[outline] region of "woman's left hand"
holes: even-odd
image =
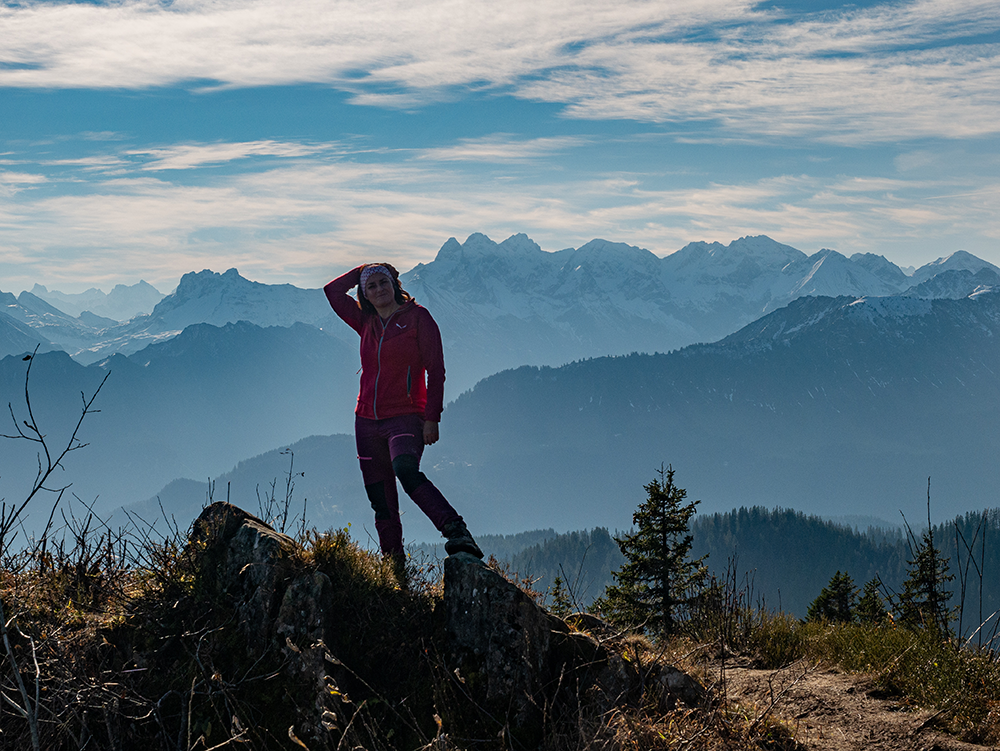
[[[439,431],[438,422],[430,421],[425,420],[423,426],[423,440],[425,445],[431,445],[438,441],[439,437]]]

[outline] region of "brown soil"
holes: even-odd
[[[813,751],[983,751],[997,748],[962,742],[948,735],[935,725],[939,717],[934,712],[905,706],[899,699],[882,696],[866,678],[847,674],[837,669],[800,662],[780,670],[761,670],[743,665],[714,665],[710,670],[711,679],[716,682],[716,691],[758,716],[766,716],[767,710],[789,728],[802,749]]]

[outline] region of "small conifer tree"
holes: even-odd
[[[946,589],[946,584],[955,578],[949,572],[949,559],[942,556],[934,541],[931,513],[930,478],[928,478],[927,501],[927,528],[921,536],[921,542],[917,545],[915,536],[907,523],[906,529],[911,552],[915,555],[908,563],[910,567],[896,606],[899,622],[910,628],[926,628],[936,632],[943,637],[949,635],[951,615],[947,603],[953,594]]]
[[[929,628],[944,636],[950,633],[951,614],[946,604],[953,594],[944,587],[955,577],[949,573],[949,558],[944,558],[934,543],[932,527],[924,532],[913,559],[909,561],[910,569],[897,603],[898,621],[911,628]]]
[[[613,575],[616,583],[607,588],[603,597],[594,604],[611,619],[660,636],[671,635],[677,631],[679,611],[692,603],[702,588],[707,574],[703,557],[695,560],[689,558],[693,538],[688,532],[690,520],[700,501],[686,502],[686,491],[674,484],[674,469],[661,467],[658,477],[645,486],[647,500],[640,505],[633,515],[634,531],[614,537],[627,561]]]
[[[807,620],[813,621],[824,620],[832,622],[849,623],[854,620],[854,608],[857,592],[853,580],[848,573],[842,573],[838,570],[831,578],[827,586],[822,589],[820,594],[809,607],[807,613]]]
[[[549,593],[552,599],[552,603],[550,608],[553,613],[561,618],[565,617],[572,613],[572,603],[564,581],[562,577],[558,575],[554,578],[553,586],[550,588]]]
[[[859,623],[873,625],[877,625],[884,620],[886,613],[885,605],[878,591],[879,580],[877,576],[865,584],[860,598],[855,608],[855,618]]]

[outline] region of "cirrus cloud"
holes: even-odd
[[[808,251],[829,246],[845,252],[877,252],[899,262],[924,262],[951,251],[947,247],[925,248],[923,258],[901,257],[899,252],[928,236],[961,238],[969,226],[977,226],[979,237],[1000,239],[1000,225],[994,207],[1000,204],[1000,180],[971,176],[967,178],[786,175],[672,186],[672,179],[650,173],[592,174],[569,183],[532,169],[529,179],[512,172],[509,180],[488,180],[464,167],[464,160],[437,160],[412,151],[406,161],[365,163],[337,158],[277,160],[234,174],[219,172],[195,185],[131,165],[127,174],[82,183],[77,193],[14,194],[0,205],[0,270],[7,285],[20,282],[26,289],[39,279],[59,289],[85,278],[90,285],[142,278],[165,290],[188,270],[237,268],[252,278],[314,287],[361,257],[377,256],[406,267],[431,259],[445,239],[480,231],[499,239],[523,230],[548,250],[581,245],[597,236],[646,247],[661,257],[696,239],[725,241],[747,234],[766,234]],[[28,173],[0,173],[0,183],[21,191],[43,180]],[[252,144],[227,144],[224,152],[238,155],[258,148]]]
[[[320,83],[352,93],[357,104],[414,108],[430,102],[485,91],[563,105],[566,117],[664,122],[712,122],[727,132],[766,138],[800,137],[845,145],[931,137],[964,138],[1000,132],[1000,44],[979,41],[1000,30],[1000,17],[992,0],[921,0],[789,18],[734,0],[581,0],[540,3],[517,0],[498,6],[464,0],[340,0],[290,0],[281,4],[260,0],[182,1],[166,5],[146,0],[105,5],[34,3],[0,8],[0,87],[142,88],[158,86],[235,87]]]

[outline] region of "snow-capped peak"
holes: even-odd
[[[919,284],[932,277],[947,271],[967,271],[976,273],[985,268],[989,268],[996,272],[1000,273],[1000,268],[965,251],[959,250],[945,257],[940,258],[917,269],[912,276],[912,284]]]

